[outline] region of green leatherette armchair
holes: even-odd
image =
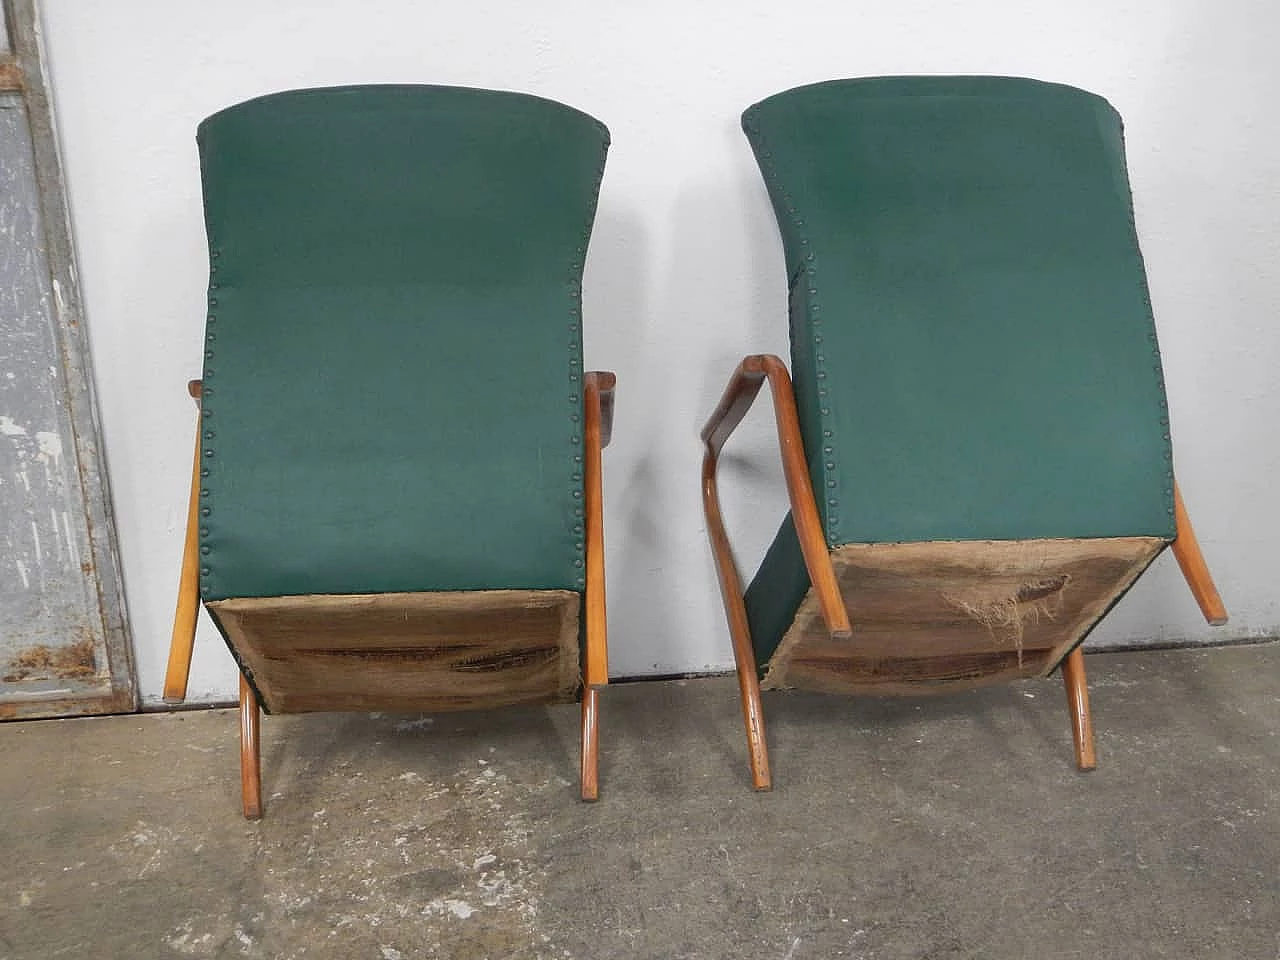
[[[772,96],[744,112],[743,125],[764,176],[782,236],[789,284],[793,384],[778,358],[757,355],[742,362],[705,433],[704,497],[738,664],[755,785],[770,783],[757,686],[868,693],[926,692],[1049,673],[1064,663],[1079,765],[1095,765],[1080,642],[1170,541],[1210,622],[1226,620],[1175,489],[1160,358],[1134,222],[1119,117],[1104,99],[1077,89],[1032,80],[986,77],[902,77],[823,82]],[[744,596],[720,518],[714,482],[718,452],[766,378],[771,383],[792,507]]]
[[[583,698],[583,797],[596,797],[596,689],[607,682],[600,491],[600,449],[608,440],[614,377],[583,372],[580,283],[609,137],[603,124],[567,106],[523,94],[433,86],[356,86],[286,92],[251,100],[211,116],[198,128],[210,267],[204,379],[192,386],[202,406],[180,601],[164,696],[179,701],[185,692],[198,599],[203,601],[242,670],[242,763],[246,816],[259,816],[257,711],[378,710],[432,711]]]

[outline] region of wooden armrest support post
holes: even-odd
[[[200,427],[197,421],[196,436],[180,580],[171,644],[163,689],[163,700],[167,703],[181,703],[185,699],[193,650],[199,603],[198,515],[200,455]],[[202,381],[193,379],[188,385],[189,393],[199,407],[202,391]]]
[[[602,451],[611,438],[616,376],[610,372],[587,372],[584,379],[584,486],[586,547],[585,608],[586,643],[581,723],[581,796],[584,801],[595,801],[599,794],[598,760],[599,688],[608,684],[607,633],[603,529]]]
[[[587,372],[584,381],[584,466],[586,551],[586,617],[587,657],[585,680],[588,686],[607,685],[607,640],[604,557],[602,476],[602,451],[611,438],[616,376],[610,372]]]

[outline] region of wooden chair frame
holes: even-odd
[[[580,732],[581,796],[584,801],[598,800],[599,689],[608,685],[607,628],[604,559],[602,473],[602,451],[611,441],[616,377],[611,371],[587,372],[584,378],[584,473],[586,580],[584,606],[586,636]],[[200,434],[198,424],[178,596],[163,692],[164,702],[177,705],[186,699],[199,607],[198,504],[199,500]],[[250,820],[261,818],[263,810],[261,794],[260,705],[254,690],[242,674],[239,687],[241,783],[243,815]],[[202,390],[201,381],[195,379],[188,384],[189,392],[199,406]]]
[[[784,363],[774,354],[747,355],[733,373],[721,399],[700,434],[705,448],[702,472],[703,503],[736,663],[753,786],[759,791],[772,788],[758,676],[745,607],[743,587],[723,521],[717,486],[718,459],[724,444],[752,406],[765,380],[769,382],[783,467],[793,520],[808,573],[818,599],[824,623],[834,640],[851,638],[852,628],[827,547],[809,477],[791,379]],[[1174,485],[1176,536],[1171,548],[1206,620],[1215,626],[1227,622],[1227,613],[1211,577],[1178,490]],[[1078,646],[1062,663],[1077,765],[1083,771],[1097,767],[1082,648]]]

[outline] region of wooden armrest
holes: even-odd
[[[614,397],[616,385],[616,375],[609,371],[592,371],[585,374],[585,383],[589,385],[594,384],[598,391],[600,410],[600,445],[602,449],[610,444],[614,411]]]
[[[766,364],[770,362],[781,366],[781,360],[774,355],[752,355],[744,358],[732,375],[719,403],[704,426],[700,435],[703,442],[714,455],[718,456],[728,438],[740,423],[752,405],[767,375]],[[787,375],[783,366],[783,374]]]
[[[825,622],[833,637],[846,639],[853,632],[834,572],[809,478],[791,380],[785,364],[774,354],[746,356],[734,372],[719,403],[700,434],[706,449],[704,460],[704,491],[714,500],[716,463],[724,444],[750,408],[765,381],[770,384],[780,449],[794,524],[811,581],[818,595]]]

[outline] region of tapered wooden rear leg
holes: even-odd
[[[241,779],[243,812],[245,819],[256,820],[262,817],[261,786],[260,727],[260,709],[257,696],[242,674],[240,681]]]
[[[180,581],[170,649],[163,689],[163,698],[166,703],[177,704],[185,700],[192,658],[199,603],[198,515],[201,449],[199,427],[197,426]],[[190,381],[188,390],[198,403],[201,395],[201,381]]]
[[[598,689],[587,685],[583,690],[581,722],[581,796],[584,801],[593,802],[597,800],[599,795],[598,764],[598,738],[599,704]]]
[[[1228,622],[1228,615],[1205,561],[1176,483],[1174,487],[1176,529],[1176,538],[1172,546],[1173,551],[1182,572],[1207,622],[1211,625],[1222,625]]]
[[[1063,661],[1062,670],[1069,710],[1077,765],[1082,772],[1096,769],[1093,728],[1088,695],[1086,674],[1082,647],[1078,647]]]

